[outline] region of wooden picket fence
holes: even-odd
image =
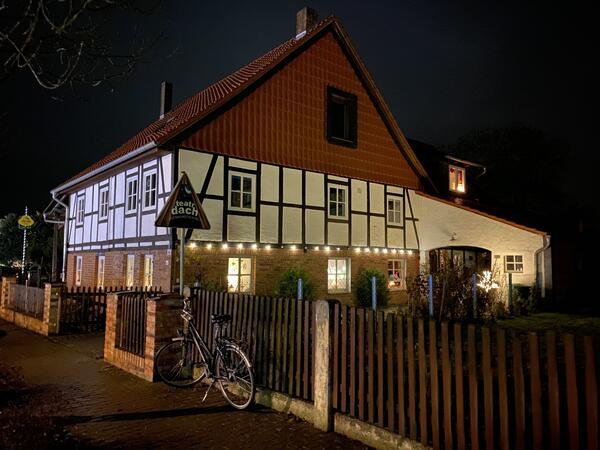
[[[160,291],[155,289],[137,289],[132,291],[121,293],[117,298],[115,347],[143,357],[145,353],[147,304],[147,299],[159,295]]]
[[[13,283],[9,285],[9,292],[7,306],[12,309],[19,312],[41,320],[43,318],[45,289],[31,286]]]
[[[453,324],[417,320],[336,304],[333,308],[333,404],[335,410],[419,441],[436,449],[580,449],[598,449],[598,401],[597,356],[592,338],[563,333],[548,332],[543,335],[531,333],[524,336],[484,326]]]
[[[210,321],[210,314],[231,314],[233,319],[226,333],[230,336],[244,342],[254,367],[255,378],[258,385],[309,401],[313,400],[312,378],[314,328],[314,303],[289,299],[199,290],[192,299],[192,307],[199,332],[207,342],[211,348],[214,344],[214,329]]]

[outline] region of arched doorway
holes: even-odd
[[[491,270],[491,251],[482,248],[462,246],[463,247],[446,247],[430,250],[429,255],[430,270],[433,272],[439,271],[446,264],[453,266],[462,266],[474,272],[480,273],[486,270]]]

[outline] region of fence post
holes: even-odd
[[[476,273],[472,273],[472,288],[473,308],[473,316],[476,320],[477,316],[477,277]]]
[[[58,334],[60,330],[60,308],[61,296],[63,285],[62,283],[45,283],[43,319],[44,324],[47,328],[48,335]]]
[[[429,314],[432,318],[434,313],[433,308],[433,283],[432,276],[433,275],[429,274],[427,280],[428,278],[428,294],[429,310]]]
[[[333,427],[332,384],[331,367],[331,357],[332,347],[331,343],[332,331],[332,321],[331,306],[329,302],[325,301],[317,301],[315,307],[315,319],[316,328],[314,348],[314,423],[315,427],[324,431],[331,431]]]
[[[377,309],[377,301],[376,282],[376,278],[374,275],[371,280],[372,300],[372,309],[375,310]]]
[[[302,278],[298,278],[297,283],[297,300],[303,300],[303,282]]]

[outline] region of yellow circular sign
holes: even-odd
[[[20,227],[25,228],[29,228],[33,226],[35,222],[33,218],[29,215],[25,214],[18,219],[18,223]]]

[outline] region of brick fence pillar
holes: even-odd
[[[10,284],[16,283],[16,277],[12,276],[13,277],[2,277],[1,285],[0,290],[0,309],[4,309],[7,307],[9,294]]]
[[[314,423],[315,427],[324,431],[331,431],[333,428],[334,418],[333,413],[332,394],[331,352],[332,320],[331,307],[332,303],[325,301],[316,301],[315,316],[316,329],[314,347]]]
[[[106,313],[104,347],[104,360],[114,364],[115,356],[115,348],[117,313],[117,309],[118,295],[114,293],[108,293],[106,300]]]
[[[60,330],[60,312],[61,296],[64,285],[61,283],[45,283],[43,320],[44,324],[47,328],[47,334],[49,335],[58,334]]]
[[[148,299],[147,304],[145,354],[145,359],[144,378],[148,380],[155,380],[155,370],[154,363],[156,354],[159,349],[173,338],[177,336],[177,330],[182,327],[183,322],[181,318],[182,302],[182,298],[176,294],[167,294],[156,298]]]

